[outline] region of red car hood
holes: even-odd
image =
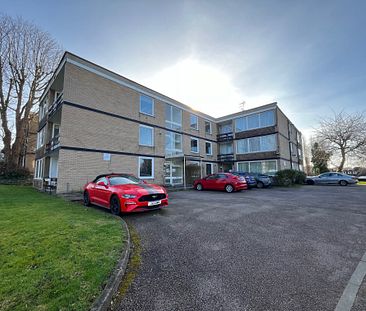
[[[160,186],[152,184],[128,184],[124,185],[112,186],[115,188],[119,191],[122,192],[134,193],[139,195],[143,195],[157,193],[165,193],[164,189]]]

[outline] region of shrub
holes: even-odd
[[[303,172],[296,170],[290,169],[286,169],[277,172],[275,178],[278,185],[287,186],[295,184],[302,184],[304,183],[306,178],[306,174]]]
[[[4,163],[0,163],[0,178],[3,179],[25,179],[29,177],[30,177],[30,173],[27,169],[23,168],[10,168]]]

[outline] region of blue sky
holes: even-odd
[[[219,116],[238,111],[240,102],[245,101],[247,108],[276,101],[297,127],[306,133],[323,117],[335,111],[366,111],[366,1],[339,1],[335,0],[309,1],[284,0],[268,1],[120,1],[111,0],[97,1],[2,1],[0,11],[12,16],[20,15],[45,29],[61,44],[63,48],[155,89],[197,109],[214,116]]]

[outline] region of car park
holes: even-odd
[[[271,177],[265,174],[258,173],[238,172],[232,172],[232,174],[239,176],[244,176],[246,179],[249,188],[255,188],[253,187],[262,188],[266,188],[271,186],[272,185],[272,181]]]
[[[346,186],[349,184],[355,184],[358,182],[357,178],[346,174],[335,172],[328,172],[315,176],[308,176],[305,181],[308,185],[321,184],[338,184],[342,186]]]
[[[211,174],[201,179],[195,180],[193,185],[194,189],[201,191],[202,190],[224,190],[229,193],[236,191],[244,190],[248,189],[247,183],[244,177],[234,175],[230,173],[218,173],[216,174]]]
[[[117,215],[121,213],[136,212],[159,209],[168,205],[168,195],[165,188],[154,184],[149,184],[144,181],[139,179],[132,175],[128,174],[105,174],[97,176],[92,182],[87,183],[84,187],[84,191],[83,195],[84,199],[84,205],[88,206],[88,205],[92,204],[111,209],[112,213]]]

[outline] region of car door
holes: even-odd
[[[226,174],[218,174],[216,175],[215,188],[217,190],[224,190],[226,185],[228,181],[228,178]]]
[[[217,178],[216,179],[216,174],[212,174],[214,175],[210,175],[205,178],[203,187],[206,189],[215,189],[216,180]]]
[[[329,183],[329,173],[325,173],[320,175],[319,176],[316,181],[316,183],[321,184],[325,184]]]
[[[104,206],[108,207],[109,205],[108,199],[109,197],[109,183],[107,178],[105,177],[99,178],[96,182],[94,189],[94,197],[93,199],[94,203]]]

